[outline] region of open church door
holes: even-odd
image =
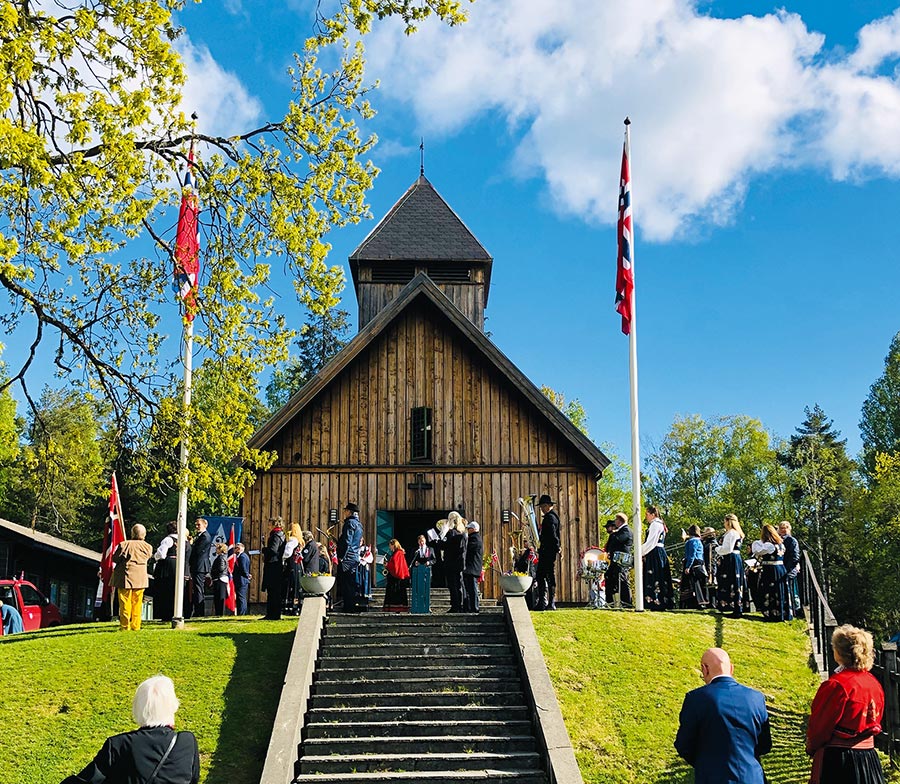
[[[394,513],[390,511],[378,510],[376,513],[376,530],[375,545],[379,559],[386,559],[390,554],[389,542],[394,536]],[[384,564],[376,562],[375,567],[376,572],[375,587],[384,587],[386,583],[386,577],[384,574]]]

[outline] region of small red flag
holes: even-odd
[[[633,237],[629,151],[626,143],[623,149],[618,207],[618,246],[616,288],[616,310],[622,317],[622,333],[628,335],[631,330],[633,295],[634,284],[632,247]]]
[[[104,529],[103,546],[101,562],[101,582],[103,587],[102,598],[104,602],[108,599],[110,591],[110,580],[113,569],[112,557],[118,546],[125,538],[124,527],[116,475],[112,474],[109,502],[109,513]]]
[[[233,577],[233,572],[236,560],[234,530],[233,522],[229,536],[228,555],[227,560],[229,576],[228,594],[225,601],[225,608],[233,614],[236,614],[236,592]]]
[[[185,319],[192,321],[197,309],[196,293],[198,288],[199,270],[199,246],[198,227],[199,205],[194,179],[194,151],[192,143],[189,153],[189,160],[183,188],[177,228],[174,258],[174,277],[173,286],[185,305]]]

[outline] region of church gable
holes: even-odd
[[[285,425],[268,448],[277,448],[281,466],[395,466],[399,465],[468,466],[558,466],[591,468],[584,459],[521,391],[474,347],[428,299],[421,298],[410,304]],[[415,444],[411,425],[414,408],[426,411],[430,454],[422,458],[421,443]]]

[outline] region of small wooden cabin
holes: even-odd
[[[586,601],[586,591],[577,577],[579,552],[598,541],[596,482],[609,461],[483,333],[484,313],[488,298],[492,258],[425,177],[421,175],[349,258],[359,309],[359,331],[355,338],[254,435],[251,445],[278,453],[275,464],[260,475],[244,497],[245,542],[255,549],[266,533],[269,518],[278,515],[316,533],[341,522],[343,506],[350,500],[359,504],[366,540],[385,553],[387,541],[394,536],[410,551],[417,537],[453,509],[480,523],[487,553],[497,551],[504,569],[512,568],[508,549],[522,527],[517,498],[547,492],[555,499],[562,523],[563,554],[557,568],[558,600]],[[498,578],[489,572],[485,587],[486,596],[499,596]],[[256,564],[250,599],[259,599],[260,565]]]

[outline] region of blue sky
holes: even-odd
[[[644,451],[662,438],[676,415],[751,414],[777,435],[788,436],[802,419],[804,406],[820,403],[856,452],[860,406],[900,325],[889,298],[900,282],[896,261],[900,127],[900,13],[892,2],[788,2],[782,7],[749,0],[693,4],[682,0],[638,0],[597,4],[592,0],[482,0],[472,7],[470,24],[451,31],[430,24],[408,40],[393,23],[380,25],[368,42],[372,78],[380,79],[372,128],[382,141],[371,157],[382,170],[369,200],[378,220],[417,177],[419,136],[426,139],[426,175],[495,258],[487,326],[498,346],[537,384],[546,384],[585,404],[593,439],[611,442],[627,460],[629,445],[627,342],[613,308],[617,177],[625,113],[632,117],[641,423]],[[190,94],[201,106],[201,125],[274,117],[289,94],[284,70],[309,30],[308,5],[230,0],[187,7],[181,15],[189,45]],[[343,264],[374,223],[334,232],[331,262]],[[288,285],[283,286],[284,308],[297,314]],[[356,319],[356,300],[348,288],[344,305]]]

